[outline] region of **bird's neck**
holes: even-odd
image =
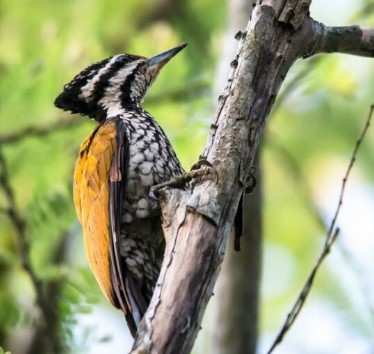
[[[123,105],[119,103],[110,105],[106,110],[106,115],[107,119],[108,119],[129,114],[130,113],[134,114],[135,113],[139,113],[144,111],[140,104],[141,103],[136,102],[130,105]]]

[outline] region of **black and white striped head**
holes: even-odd
[[[55,106],[64,110],[89,116],[100,122],[104,120],[108,117],[112,117],[122,113],[127,110],[140,104],[148,88],[157,76],[163,66],[174,56],[186,46],[186,43],[162,53],[151,58],[146,58],[141,56],[122,54],[116,55],[97,63],[91,65],[75,76],[71,82],[64,86],[64,91],[55,99]]]

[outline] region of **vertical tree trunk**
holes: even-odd
[[[210,324],[215,327],[211,329],[212,353],[217,354],[249,354],[255,352],[257,340],[258,297],[259,289],[261,252],[262,224],[261,226],[262,213],[260,173],[256,172],[257,185],[254,194],[245,196],[243,202],[243,217],[244,225],[240,252],[233,251],[233,236],[230,237],[228,248],[216,286],[215,295],[212,300],[214,320]],[[236,47],[236,42],[233,38],[237,32],[244,29],[252,10],[252,3],[244,0],[230,0],[229,5],[229,12],[228,27],[223,40],[222,56],[218,67],[216,85],[216,92],[222,92],[225,83],[223,79],[227,78],[230,68],[230,63],[234,58]],[[259,171],[258,164],[259,159],[256,159],[256,170]]]
[[[305,58],[321,52],[340,52],[374,56],[374,29],[362,29],[356,26],[348,27],[327,27],[309,17],[310,0],[264,0],[257,3],[246,29],[235,36],[240,39],[237,55],[231,63],[232,68],[227,87],[219,99],[219,107],[202,155],[211,163],[216,172],[196,180],[191,192],[167,187],[160,190],[160,200],[164,223],[163,228],[166,241],[166,250],[159,277],[151,302],[139,326],[132,352],[137,354],[152,353],[190,353],[215,283],[225,254],[228,237],[235,219],[236,212],[260,142],[265,124],[280,87],[293,63],[299,58]],[[243,324],[235,323],[238,329]]]
[[[228,249],[216,287],[215,324],[212,340],[212,354],[249,354],[255,353],[257,338],[258,306],[260,275],[262,220],[261,186],[258,182],[255,192],[251,195],[244,198],[244,230],[241,242],[241,252],[233,252],[233,237],[230,238]],[[256,177],[259,182],[260,178],[259,172]]]

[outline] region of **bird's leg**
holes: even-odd
[[[150,195],[158,196],[159,190],[166,187],[179,188],[184,188],[187,183],[200,177],[206,176],[209,177],[213,176],[215,183],[218,183],[218,174],[217,172],[210,162],[205,159],[205,158],[200,156],[199,160],[192,166],[190,171],[170,180],[151,187],[150,191]]]

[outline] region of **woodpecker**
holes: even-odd
[[[99,124],[81,145],[74,173],[74,202],[78,218],[83,228],[85,250],[92,271],[106,298],[117,308],[124,312],[131,334],[135,335],[139,324],[149,304],[160,271],[165,245],[161,224],[161,212],[158,200],[150,194],[151,187],[181,175],[184,171],[164,131],[150,114],[142,108],[141,103],[148,89],[164,65],[187,45],[183,44],[151,58],[135,55],[119,54],[89,66],[77,75],[64,88],[61,94],[55,99],[55,106],[61,109],[87,116],[96,120]]]

